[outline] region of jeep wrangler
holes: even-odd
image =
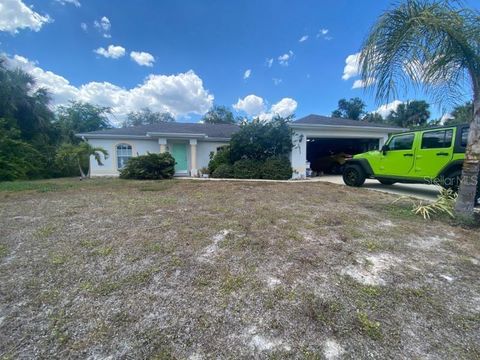
[[[460,181],[462,168],[467,142],[469,126],[464,125],[439,127],[400,133],[391,135],[381,150],[372,151],[355,155],[352,159],[347,161],[343,174],[343,180],[346,185],[359,187],[364,184],[366,178],[377,179],[381,184],[391,185],[397,182],[404,183],[422,183],[435,184],[457,191]],[[477,199],[480,194],[480,179],[473,179],[477,184]]]

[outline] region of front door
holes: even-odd
[[[172,155],[174,158],[176,162],[175,167],[175,173],[188,173],[187,154],[186,144],[180,143],[174,143],[172,146]]]
[[[414,165],[414,147],[415,133],[396,135],[391,138],[388,144],[388,150],[381,158],[379,164],[379,168],[376,172],[377,175],[383,175],[387,176],[391,175],[408,177]]]

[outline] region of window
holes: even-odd
[[[116,148],[117,158],[117,167],[118,169],[122,169],[125,165],[128,160],[132,157],[132,149],[131,145],[127,144],[118,144]]]
[[[447,130],[430,131],[423,133],[422,139],[422,143],[421,148],[426,149],[449,148],[451,146],[453,134],[452,128]]]
[[[461,145],[462,147],[466,147],[468,142],[469,128],[467,127],[462,129],[461,138]]]
[[[414,134],[406,134],[404,135],[399,135],[392,138],[388,145],[390,151],[391,150],[408,150],[412,149],[413,144],[414,140]]]

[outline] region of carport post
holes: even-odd
[[[293,171],[292,175],[292,179],[306,179],[306,163],[307,159],[306,154],[307,150],[306,148],[307,138],[305,134],[300,132],[292,132],[292,142],[293,146],[290,157],[292,169]]]

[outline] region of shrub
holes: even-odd
[[[262,164],[261,169],[261,178],[263,179],[284,180],[289,180],[292,176],[292,169],[290,161],[287,157],[283,156],[277,157],[270,157]]]
[[[243,159],[235,162],[233,166],[234,177],[241,179],[259,179],[261,176],[261,171],[262,163],[258,161],[249,159]]]
[[[124,168],[120,172],[120,178],[127,179],[143,179],[147,180],[168,179],[172,178],[174,174],[174,170],[175,160],[169,152],[160,154],[152,153],[145,155],[130,158]]]
[[[238,132],[233,134],[230,143],[230,159],[233,163],[244,158],[253,159],[259,161],[263,161],[272,156],[286,156],[291,150],[293,146],[291,137],[292,131],[288,124],[291,118],[282,118],[277,116],[270,121],[266,122],[257,119],[249,123],[243,124]]]
[[[230,148],[229,146],[225,146],[221,148],[215,153],[213,152],[210,153],[210,160],[208,166],[208,170],[210,174],[213,174],[217,167],[223,164],[231,165],[230,158]]]
[[[212,174],[212,177],[217,178],[233,178],[234,176],[233,166],[232,166],[228,164],[220,164],[215,170]]]

